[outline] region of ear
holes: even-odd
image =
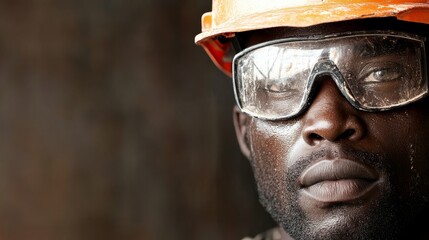
[[[250,116],[242,112],[241,111],[237,106],[234,106],[233,111],[233,121],[237,139],[242,153],[250,160],[250,145],[248,135],[248,127],[251,120]]]

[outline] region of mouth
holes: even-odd
[[[327,203],[331,203],[352,201],[360,198],[364,196],[377,185],[378,179],[377,175],[369,168],[359,163],[345,159],[337,159],[333,160],[322,160],[311,166],[300,175],[299,182],[300,186],[303,191],[303,193],[317,201]]]

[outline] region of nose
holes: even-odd
[[[324,141],[336,142],[343,141],[357,141],[363,137],[365,133],[365,125],[363,120],[361,117],[362,112],[353,107],[345,98],[341,93],[335,83],[329,76],[323,79],[319,79],[319,88],[309,108],[303,116],[304,123],[302,131],[303,138],[306,143],[313,146]]]

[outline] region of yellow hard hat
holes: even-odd
[[[232,45],[227,41],[221,41],[217,36],[233,37],[236,32],[241,32],[260,29],[285,26],[294,27],[304,27],[324,23],[366,18],[385,17],[395,17],[400,20],[414,22],[429,24],[429,0],[271,0],[267,1],[257,0],[213,0],[212,7],[212,12],[205,13],[202,17],[202,32],[195,37],[195,42],[203,47],[216,65],[227,74],[231,75],[231,58],[227,55]]]

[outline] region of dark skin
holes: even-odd
[[[429,132],[429,111],[427,98],[400,108],[384,112],[364,112],[353,107],[343,96],[330,76],[320,78],[309,107],[303,114],[290,120],[274,121],[263,120],[251,117],[234,107],[234,120],[238,141],[243,154],[249,159],[253,168],[261,203],[279,224],[283,231],[283,239],[354,239],[429,239],[427,214],[429,203],[429,151],[427,139]],[[408,29],[417,29],[422,32],[427,32],[427,26],[409,24],[390,19],[372,19],[362,21],[328,24],[307,28],[284,28],[244,33],[241,40],[245,47],[262,42],[285,37],[371,29],[385,30],[389,26],[394,26],[401,31]],[[361,168],[371,176],[364,184],[364,190],[352,188],[361,180],[351,179],[352,184],[348,181],[328,182],[314,190],[309,190],[309,186],[303,183],[307,172],[320,162],[344,162]]]

